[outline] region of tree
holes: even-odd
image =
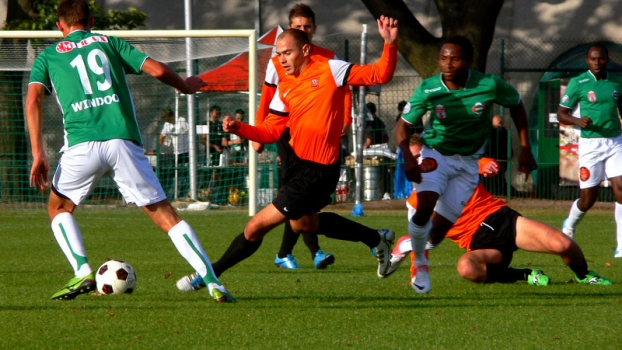
[[[24,103],[23,82],[24,76],[23,72],[0,70],[0,133],[2,137],[0,141],[0,199],[20,198],[26,194],[25,190],[28,186],[29,162],[23,110]],[[56,9],[60,0],[8,0],[7,7],[7,15],[4,30],[56,30]],[[106,13],[95,4],[95,0],[89,0],[91,11],[94,18],[96,29],[133,29],[145,25],[146,14],[131,7],[126,11],[115,11],[111,10]],[[4,53],[19,50],[26,50],[25,42],[16,40],[2,40],[0,44],[0,52]]]
[[[438,10],[442,27],[442,38],[435,37],[420,23],[402,0],[361,0],[373,16],[377,18],[381,15],[386,15],[397,19],[400,27],[399,36],[399,51],[418,73],[425,78],[438,73],[438,54],[441,42],[446,38],[458,34],[466,37],[474,44],[474,57],[473,68],[481,71],[485,71],[487,56],[493,39],[497,17],[503,5],[503,0],[434,0]]]

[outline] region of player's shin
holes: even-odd
[[[214,283],[220,284],[220,282],[214,273],[209,259],[195,233],[191,226],[186,221],[182,220],[169,231],[168,234],[179,252],[188,262],[203,278],[207,283],[216,282]]]
[[[410,234],[413,252],[415,253],[415,266],[428,265],[428,260],[424,253],[427,242],[432,228],[432,224],[430,219],[424,226],[417,225],[410,219],[408,229]]]
[[[83,277],[89,275],[92,271],[88,261],[82,239],[82,236],[74,217],[71,213],[64,212],[55,216],[51,223],[51,227],[55,237],[64,254],[74,270],[75,277]]]
[[[223,272],[245,259],[251,256],[254,252],[258,250],[262,243],[262,239],[255,241],[249,241],[242,232],[232,242],[221,258],[212,265],[216,276],[220,276]]]
[[[617,242],[617,246],[615,254],[615,257],[622,257],[622,204],[616,202],[615,205],[614,213],[616,224]]]

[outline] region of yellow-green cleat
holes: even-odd
[[[210,294],[215,302],[229,302],[227,303],[237,302],[237,299],[230,294],[223,285],[219,285],[213,282],[207,284],[208,289]]]
[[[549,277],[545,275],[543,271],[538,269],[533,269],[531,273],[528,277],[528,284],[538,286],[546,286],[550,284],[550,279]]]
[[[591,270],[585,275],[587,276],[583,279],[579,279],[576,275],[575,278],[578,283],[585,284],[592,284],[609,286],[613,283],[607,278],[598,274]]]
[[[96,289],[96,283],[95,278],[93,273],[86,276],[78,278],[76,277],[72,278],[64,288],[54,294],[51,298],[53,300],[71,300],[77,297],[78,295],[88,293]]]

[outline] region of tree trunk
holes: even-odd
[[[466,37],[474,44],[474,57],[473,68],[481,71],[485,71],[488,52],[494,35],[497,17],[503,4],[503,0],[434,0],[440,16],[442,28],[442,38],[436,38],[425,29],[402,0],[361,0],[373,16],[377,18],[384,15],[398,19],[399,27],[399,51],[418,73],[425,78],[438,73],[438,55],[441,43],[445,38],[455,35],[462,35]]]

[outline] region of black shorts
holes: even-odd
[[[324,207],[332,202],[332,194],[335,190],[340,174],[340,166],[339,162],[329,165],[325,165],[300,159],[293,151],[289,154],[284,173],[286,178],[277,196],[272,203],[280,212],[288,218],[296,220],[305,215],[319,212]]]
[[[480,228],[474,233],[470,246],[470,250],[487,249],[495,249],[500,251],[503,255],[503,260],[501,265],[508,266],[512,260],[513,254],[518,248],[516,245],[516,223],[520,213],[508,207],[505,207],[491,214],[480,224]]]

